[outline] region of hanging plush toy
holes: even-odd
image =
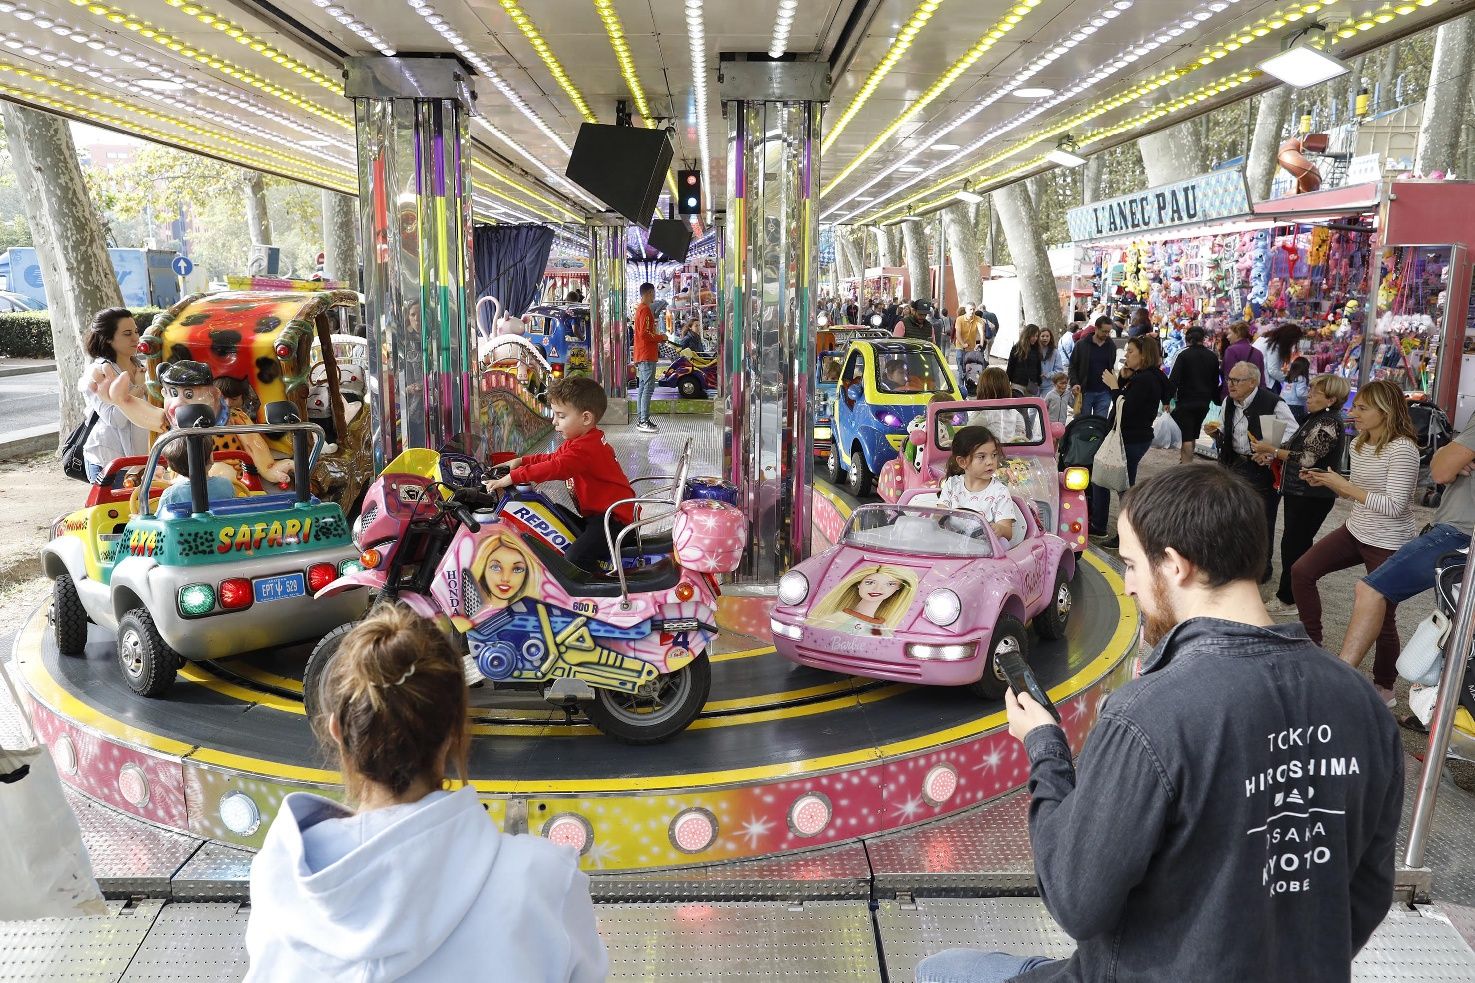
[[[1271,232],[1267,229],[1255,233],[1252,257],[1252,271],[1249,285],[1250,289],[1249,300],[1251,307],[1257,312],[1265,304],[1271,279]]]

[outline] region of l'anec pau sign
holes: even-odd
[[[1242,170],[1224,170],[1212,172],[1179,182],[1075,208],[1068,212],[1067,221],[1072,241],[1080,243],[1103,239],[1120,238],[1174,227],[1246,216],[1251,210],[1248,188]]]

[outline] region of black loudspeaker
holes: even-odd
[[[662,185],[673,156],[673,147],[665,131],[661,129],[593,124],[585,122],[580,128],[566,170],[567,177],[633,223],[643,226],[650,224]]]
[[[660,252],[662,259],[683,263],[686,259],[692,238],[692,230],[686,221],[678,219],[660,219],[652,222],[649,229],[648,242],[650,248]]]

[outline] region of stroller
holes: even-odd
[[[1435,562],[1435,610],[1414,633],[1399,660],[1399,673],[1414,682],[1408,698],[1414,717],[1404,720],[1404,726],[1419,730],[1425,730],[1433,713],[1439,677],[1444,662],[1443,653],[1453,625],[1469,551],[1465,549],[1442,556]],[[1465,669],[1459,691],[1456,727],[1469,733],[1475,723],[1475,659]],[[1451,753],[1458,753],[1452,744]]]
[[[962,361],[963,378],[959,381],[968,396],[976,395],[978,382],[988,363],[986,353],[980,348],[974,348],[964,353]]]
[[[1418,485],[1416,489],[1417,501],[1426,507],[1438,507],[1445,487],[1435,483],[1429,470],[1435,453],[1453,439],[1454,431],[1448,416],[1436,405],[1431,402],[1418,400],[1409,402],[1409,411],[1413,421],[1420,452],[1420,468]]]
[[[1105,417],[1090,415],[1080,415],[1067,424],[1058,446],[1058,467],[1062,471],[1069,467],[1083,467],[1089,469],[1099,448],[1111,430],[1111,425]]]

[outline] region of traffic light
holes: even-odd
[[[677,184],[678,190],[678,213],[682,215],[699,215],[702,209],[701,173],[697,170],[679,170]]]

